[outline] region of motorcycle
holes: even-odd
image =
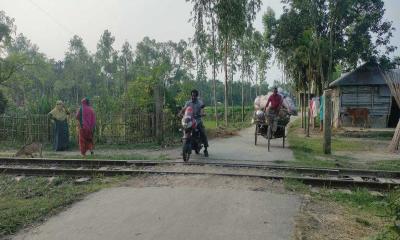
[[[181,122],[182,124],[182,128],[183,136],[182,141],[183,143],[182,154],[184,162],[190,161],[189,160],[193,149],[197,155],[198,155],[203,147],[203,144],[201,140],[200,133],[199,129],[197,127],[197,123],[195,119],[193,117],[193,111],[191,107],[189,107],[185,110],[185,114],[183,117]]]

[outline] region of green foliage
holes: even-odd
[[[366,211],[373,214],[382,216],[386,214],[387,200],[385,197],[381,197],[372,195],[367,189],[357,189],[348,193],[339,191],[323,192],[322,195],[323,196],[333,200],[337,202],[346,204],[358,209]]]
[[[341,64],[345,69],[355,68],[360,61],[370,61],[381,57],[395,49],[389,42],[392,35],[392,23],[384,19],[384,2],[380,0],[374,0],[358,1],[354,0],[336,1],[325,0],[321,1],[307,0],[289,0],[284,2],[284,12],[279,19],[275,19],[275,13],[269,9],[263,18],[265,29],[264,34],[276,51],[277,57],[282,64],[287,75],[295,85],[296,89],[305,89],[313,83],[317,86],[320,92],[335,77],[331,77],[335,71],[334,66]]]
[[[305,136],[297,131],[300,127],[300,120],[302,119],[298,119],[288,128],[288,140],[294,155],[296,159],[296,161],[290,164],[295,164],[303,166],[324,167],[336,167],[336,164],[348,165],[348,159],[346,157],[333,155],[327,158],[322,149],[322,136],[315,136],[308,138],[305,142]],[[337,137],[332,137],[332,149],[339,151],[358,151],[362,150],[366,146],[359,142],[353,141],[349,139]]]
[[[7,100],[4,95],[2,91],[0,91],[0,114],[6,113],[5,112],[7,105]]]
[[[291,191],[303,193],[309,193],[310,191],[310,190],[309,186],[306,185],[299,181],[291,179],[284,179],[284,183],[285,189],[287,189]]]
[[[400,171],[400,159],[396,159],[398,160],[388,160],[372,162],[369,166],[372,169],[384,170],[391,171]]]
[[[399,239],[400,237],[400,190],[398,189],[389,194],[389,214],[391,218],[392,222],[392,225],[390,229]]]
[[[337,202],[345,204],[359,211],[364,211],[377,216],[384,217],[389,219],[391,224],[385,227],[378,235],[370,238],[376,240],[394,240],[400,238],[400,229],[399,225],[400,217],[400,190],[395,190],[390,192],[386,195],[382,196],[376,196],[371,194],[368,190],[364,189],[357,189],[357,190],[347,193],[337,191],[327,192],[329,191],[322,192],[319,198],[325,198],[333,200]],[[356,218],[356,221],[364,225],[369,226],[370,224],[368,220],[364,219]]]
[[[55,105],[55,101],[53,101],[50,99],[44,96],[40,96],[36,101],[32,101],[28,103],[27,108],[28,112],[34,114],[46,114],[50,112],[54,107]]]
[[[255,63],[259,82],[263,81],[269,57],[263,35],[252,28],[252,22],[260,6],[260,0],[235,0],[234,5],[240,9],[232,8],[229,1],[212,2],[212,1],[198,2],[194,0],[199,11],[197,46],[194,50],[189,43],[183,40],[176,42],[159,42],[146,36],[133,50],[128,42],[124,43],[120,51],[115,49],[115,38],[110,31],[106,30],[100,36],[95,53],[89,53],[82,38],[76,35],[71,38],[64,59],[60,61],[49,59],[39,51],[38,47],[22,34],[15,35],[14,20],[6,16],[4,12],[0,12],[0,48],[5,58],[0,58],[0,84],[9,104],[10,112],[46,113],[52,109],[56,100],[63,100],[72,111],[78,108],[83,97],[88,96],[92,97],[95,111],[102,116],[111,113],[140,109],[152,111],[156,101],[162,102],[163,107],[174,112],[190,98],[190,90],[194,88],[199,90],[203,101],[209,106],[215,103],[225,101],[224,84],[215,79],[215,100],[213,93],[213,82],[207,78],[207,65],[209,61],[216,68],[221,59],[219,45],[221,40],[218,33],[229,31],[229,36],[235,36],[236,40],[230,39],[232,46],[232,61],[238,60],[235,48],[246,30],[249,37],[246,47],[247,57],[247,70],[248,76],[254,76],[255,70],[250,66]],[[250,79],[244,83],[245,92],[243,96],[245,105],[250,105],[260,88],[254,87],[254,81]],[[241,104],[242,84],[235,82],[230,88],[231,104],[236,105]],[[213,21],[214,30],[209,32],[207,26],[209,20]],[[232,63],[231,77],[238,68],[238,63]],[[160,99],[155,99],[154,89],[160,89]],[[235,29],[230,30],[225,27],[234,25]],[[211,42],[211,32],[216,35]],[[228,14],[239,14],[235,18]],[[205,45],[201,46],[201,40]]]

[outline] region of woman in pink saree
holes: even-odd
[[[94,144],[93,139],[94,131],[96,123],[96,119],[95,114],[93,109],[90,105],[89,98],[83,98],[81,102],[81,106],[79,110],[76,115],[76,118],[79,122],[79,143],[81,155],[85,157],[88,150],[90,151],[92,155],[94,154],[93,149],[94,151]]]

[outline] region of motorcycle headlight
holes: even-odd
[[[256,110],[256,115],[259,120],[261,120],[265,118],[265,115],[263,111],[259,110],[257,112]]]
[[[192,126],[192,122],[190,118],[183,118],[181,122],[182,123],[182,127],[186,129],[190,128]]]

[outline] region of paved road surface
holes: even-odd
[[[141,180],[143,185],[109,189],[90,195],[84,200],[74,205],[69,209],[51,218],[44,224],[27,232],[23,232],[16,236],[14,240],[124,240],[128,239],[197,240],[217,239],[222,240],[256,240],[261,239],[282,240],[291,239],[294,227],[294,218],[298,210],[300,202],[298,197],[281,192],[277,193],[268,190],[268,181],[243,178],[226,179],[221,177],[200,176],[163,176],[169,180],[162,182],[151,177]],[[273,140],[271,152],[267,152],[266,139],[259,138],[259,145],[254,146],[254,127],[240,131],[238,136],[224,139],[217,139],[210,141],[210,160],[242,162],[261,161],[269,164],[275,160],[290,160],[294,157],[290,149],[282,148],[280,139]],[[180,151],[177,149],[166,152],[171,157],[179,157]],[[192,161],[205,161],[203,155],[192,155]],[[177,180],[181,184],[175,185],[170,183]],[[237,187],[246,183],[246,188]]]
[[[272,151],[268,152],[267,147],[267,140],[261,136],[258,136],[258,145],[254,145],[254,126],[240,131],[238,136],[230,137],[232,138],[216,139],[210,141],[210,147],[209,151],[210,155],[210,159],[232,160],[237,161],[244,161],[248,160],[257,161],[262,161],[271,164],[271,162],[278,160],[293,160],[294,158],[292,151],[288,148],[282,148],[282,138],[276,139],[271,139],[271,150]],[[203,157],[199,156],[195,156],[193,153],[193,159],[202,159]]]
[[[285,148],[282,147],[282,138],[271,140],[271,148],[269,153],[267,149],[267,141],[263,136],[258,136],[258,144],[254,146],[254,125],[252,127],[239,131],[237,136],[226,138],[218,138],[209,141],[209,158],[205,158],[202,153],[199,155],[195,155],[194,150],[190,158],[193,161],[221,161],[228,162],[243,163],[255,161],[259,164],[265,163],[266,164],[270,164],[280,160],[289,161],[294,160],[293,152],[288,148],[288,144],[286,140]],[[172,159],[181,159],[181,147],[173,149],[154,151],[148,151],[140,152],[140,154],[158,156],[163,154]]]
[[[251,240],[265,239],[278,240],[291,239],[294,224],[293,219],[297,211],[299,201],[295,196],[258,191],[232,190],[227,189],[150,187],[144,188],[121,187],[102,191],[91,195],[85,200],[76,204],[70,209],[52,218],[43,225],[29,232],[16,236],[13,240],[112,240],[142,239],[183,240]]]

